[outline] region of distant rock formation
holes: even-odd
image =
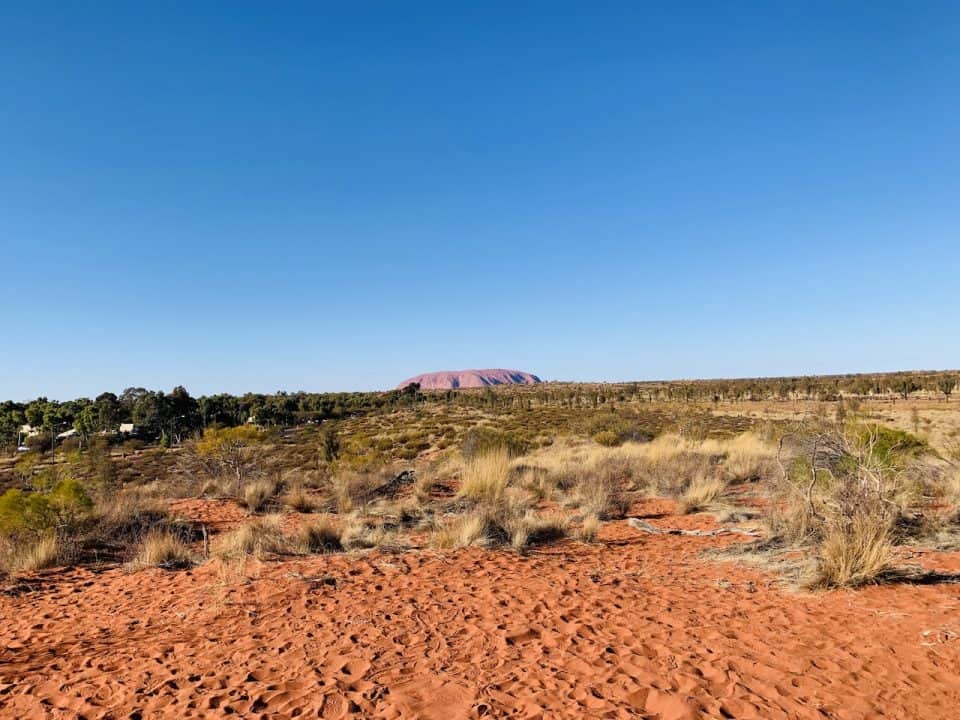
[[[445,371],[427,373],[410,378],[396,386],[401,389],[413,383],[418,383],[423,390],[437,389],[474,388],[487,386],[511,384],[522,384],[527,385],[541,382],[540,378],[527,372],[503,369],[486,369],[480,370]]]

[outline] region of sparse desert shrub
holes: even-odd
[[[510,458],[508,452],[502,448],[483,454],[470,457],[465,463],[461,474],[460,497],[480,502],[496,503],[501,499],[508,483],[510,472]]]
[[[791,544],[813,550],[817,565],[808,583],[817,587],[853,587],[874,581],[892,567],[895,543],[924,528],[925,519],[906,514],[909,504],[921,496],[917,489],[928,482],[916,456],[917,444],[903,441],[903,433],[891,433],[849,424],[832,426],[822,423],[812,429],[810,435],[801,437],[799,455],[783,465],[784,469],[768,511],[768,522],[772,532],[771,546],[784,547]]]
[[[256,469],[261,459],[259,449],[268,436],[253,425],[242,425],[237,427],[221,428],[207,428],[202,437],[191,444],[184,455],[184,460],[214,478],[226,476],[232,479],[235,494],[239,495],[244,482]]]
[[[269,506],[276,495],[279,487],[275,481],[264,479],[249,482],[244,488],[240,500],[241,505],[251,512],[255,513],[259,513],[263,511]]]
[[[55,528],[70,530],[80,521],[90,515],[93,508],[93,501],[79,482],[67,477],[55,484],[49,492],[25,492],[19,489],[10,489],[0,496],[0,534],[8,536],[26,534],[39,535]]]
[[[196,563],[196,559],[188,544],[177,534],[167,531],[160,531],[149,534],[144,540],[134,558],[129,565],[129,569],[140,569],[150,567],[160,567],[170,569],[189,567]]]
[[[620,445],[621,442],[618,434],[612,430],[603,430],[593,435],[593,441],[605,447],[612,447]]]
[[[250,521],[219,537],[214,544],[214,555],[226,560],[241,560],[249,555],[261,559],[272,554],[283,554],[289,550],[289,543],[281,531],[281,518],[277,516],[269,516]]]
[[[344,549],[341,539],[341,532],[334,522],[329,518],[320,518],[314,522],[304,525],[298,533],[298,546],[302,552],[311,553],[327,553],[338,552]]]
[[[614,447],[619,446],[627,442],[644,443],[653,439],[656,434],[652,431],[618,415],[605,415],[594,420],[590,430],[593,440],[604,447]]]

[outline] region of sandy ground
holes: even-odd
[[[960,585],[888,586],[815,595],[786,592],[772,577],[739,566],[700,559],[700,550],[732,541],[727,537],[649,536],[618,522],[607,525],[598,544],[563,543],[520,557],[510,552],[475,551],[340,555],[253,564],[239,577],[212,561],[192,571],[55,570],[34,575],[0,596],[0,716],[7,718],[306,717],[441,718],[505,717],[536,718],[957,718],[960,703]],[[708,526],[709,518],[661,516],[667,505],[651,501],[636,509],[663,526]],[[926,563],[947,571],[960,571],[957,555],[929,555]]]

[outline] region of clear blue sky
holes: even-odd
[[[960,366],[960,7],[957,3],[813,2],[808,3],[394,2],[0,3],[0,304],[5,322],[0,347],[0,398],[71,397],[137,385],[166,389],[182,382],[192,393],[386,388],[419,371],[512,366],[552,379],[610,380],[796,374]]]

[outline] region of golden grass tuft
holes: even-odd
[[[214,544],[213,555],[225,560],[241,560],[249,555],[261,560],[268,555],[284,554],[290,550],[289,542],[281,530],[281,518],[277,516],[269,516],[248,522],[219,537]]]
[[[333,478],[332,485],[334,500],[339,513],[344,514],[363,509],[375,498],[377,488],[383,485],[384,478],[376,473],[365,473],[349,471],[340,474]]]
[[[588,515],[595,515],[601,519],[616,519],[624,517],[629,510],[630,504],[629,498],[621,489],[622,483],[615,474],[603,471],[602,467],[595,467],[593,470],[581,473],[573,490],[570,500],[570,504],[579,508]]]
[[[386,528],[381,524],[370,525],[358,519],[354,519],[345,527],[341,536],[341,542],[345,550],[360,550],[377,548],[391,550],[399,549],[400,545],[396,532]]]
[[[679,506],[684,515],[705,510],[717,502],[727,488],[727,481],[716,475],[699,477],[688,486],[678,501]]]
[[[0,570],[12,575],[30,572],[54,566],[58,563],[61,555],[61,546],[56,534],[47,534],[36,538],[14,542],[5,539],[0,547]]]
[[[270,480],[262,479],[248,483],[242,490],[241,504],[252,513],[259,513],[266,509],[278,492],[278,487],[276,482]]]
[[[509,481],[511,459],[506,449],[499,448],[483,454],[475,456],[466,461],[462,470],[459,496],[480,502],[497,503],[502,497]]]
[[[137,553],[128,566],[132,570],[150,567],[159,567],[171,569],[189,567],[195,564],[196,559],[189,546],[178,536],[172,533],[159,531],[151,533],[143,540]]]
[[[471,547],[501,547],[509,545],[520,553],[531,547],[555,541],[567,536],[568,523],[565,518],[558,516],[539,516],[522,499],[509,495],[502,495],[497,503],[483,503],[454,522],[436,530],[430,538],[430,545],[440,549],[451,549]]]
[[[874,582],[885,572],[892,568],[894,557],[891,523],[880,515],[861,513],[846,521],[831,523],[826,530],[820,546],[816,573],[810,584],[816,587],[855,587]]]

